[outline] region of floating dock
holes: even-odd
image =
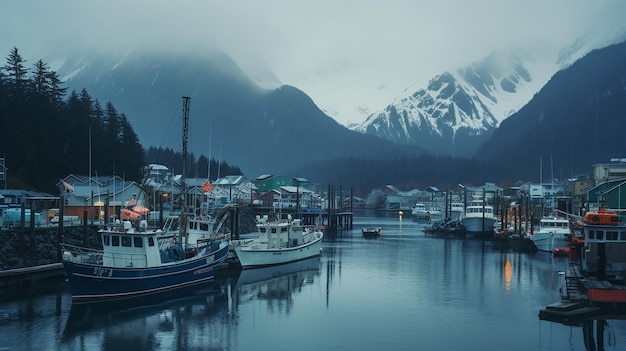
[[[575,325],[585,320],[590,320],[602,316],[602,318],[626,318],[626,302],[623,298],[617,299],[615,295],[622,297],[626,291],[626,287],[620,285],[616,285],[604,280],[597,280],[593,277],[587,277],[583,275],[578,265],[574,262],[570,262],[566,271],[561,273],[564,277],[564,284],[560,289],[562,301],[548,305],[539,311],[539,319],[570,325]]]

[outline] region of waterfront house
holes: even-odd
[[[620,214],[626,210],[626,178],[622,178],[604,182],[588,190],[586,196],[587,210],[597,210],[602,204],[612,211],[616,211]]]
[[[125,206],[133,199],[147,207],[149,206],[146,195],[139,184],[133,181],[124,180],[117,176],[99,176],[93,177],[71,174],[58,183],[63,201],[65,216],[77,216],[82,219],[87,218],[90,222],[103,221],[107,216],[111,219],[119,219],[121,209]]]

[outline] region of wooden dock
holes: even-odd
[[[0,300],[23,296],[33,293],[56,289],[65,284],[65,275],[62,263],[52,263],[50,264],[41,265],[5,270],[0,270]]]
[[[592,294],[610,295],[619,292],[620,297],[625,295],[621,292],[626,291],[626,287],[622,286],[613,286],[613,284],[605,280],[598,281],[593,277],[588,277],[584,276],[577,262],[570,262],[564,275],[564,285],[560,288],[561,294],[561,301],[549,305],[539,311],[539,315],[540,319],[571,325],[577,324],[585,320],[597,319],[601,317],[607,319],[616,318],[623,319],[626,315],[626,306],[623,302],[623,299],[618,300],[612,299],[602,299]]]
[[[581,271],[579,266],[574,262],[570,261],[566,272],[565,273],[565,290],[561,291],[561,295],[562,299],[570,301],[589,301],[589,298],[585,290],[581,281],[584,277]]]

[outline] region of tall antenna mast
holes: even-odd
[[[190,97],[183,96],[183,118],[182,141],[182,154],[181,199],[181,207],[180,230],[181,244],[183,241],[181,240],[186,240],[187,235],[186,230],[187,226],[186,219],[186,166],[187,154],[188,132],[189,113]]]

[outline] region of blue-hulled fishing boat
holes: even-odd
[[[180,230],[174,233],[160,229],[148,230],[146,222],[142,220],[131,220],[109,225],[99,231],[103,250],[96,250],[62,243],[63,263],[74,303],[126,299],[186,287],[213,279],[216,272],[229,254],[229,235],[216,235],[194,239],[190,242],[186,231],[187,225],[181,225]],[[189,97],[183,97],[183,163],[181,208],[186,208],[185,193],[185,177],[187,146]],[[180,223],[186,223],[190,217],[183,210],[180,216]]]
[[[229,241],[227,237],[218,236],[199,242],[195,248],[183,247],[174,236],[166,236],[161,229],[149,230],[133,227],[130,221],[126,221],[119,225],[111,225],[99,231],[101,237],[103,250],[96,250],[62,243],[64,269],[68,280],[73,302],[93,302],[132,298],[148,294],[160,293],[166,290],[186,287],[213,279],[216,271],[226,258],[229,250]]]

